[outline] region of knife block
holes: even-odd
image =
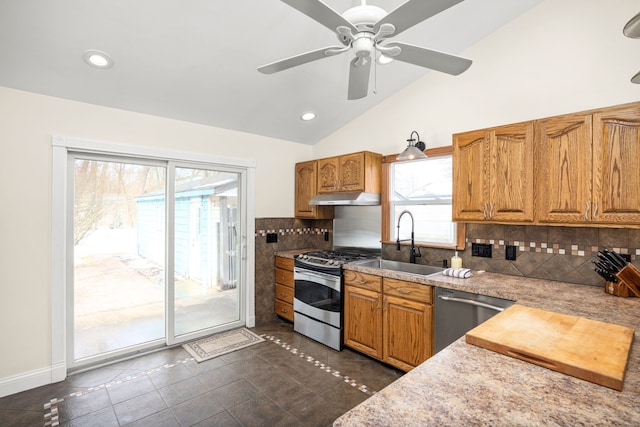
[[[616,283],[608,281],[605,281],[604,286],[604,291],[609,294],[620,297],[629,297],[634,295],[630,291],[626,284],[622,282],[618,282]]]
[[[615,275],[618,279],[618,283],[605,282],[605,292],[614,295],[622,297],[640,297],[640,271],[633,264],[629,263],[617,273]]]

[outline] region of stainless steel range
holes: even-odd
[[[338,250],[336,251],[321,251],[305,253],[295,257],[294,264],[294,279],[295,283],[294,298],[294,330],[300,333],[339,351],[342,349],[343,306],[342,297],[342,267],[344,263],[377,257],[380,253],[357,250]]]

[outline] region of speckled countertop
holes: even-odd
[[[344,268],[362,272],[515,300],[519,304],[631,327],[636,330],[627,368],[622,392],[617,391],[465,343],[463,337],[335,421],[334,426],[609,426],[640,426],[640,352],[639,348],[640,314],[640,298],[621,298],[605,294],[602,288],[488,273],[474,272],[474,276],[468,279],[453,278],[440,275],[429,278],[386,270],[375,269],[349,264]]]

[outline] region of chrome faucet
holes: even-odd
[[[419,250],[415,247],[414,240],[414,218],[411,212],[407,210],[403,210],[400,214],[398,218],[397,233],[396,250],[400,250],[401,246],[400,247],[400,242],[410,240],[411,244],[410,253],[410,263],[416,263],[416,258],[421,256]],[[399,235],[400,237],[400,220],[404,214],[408,214],[411,219],[411,238],[409,239],[400,240]]]

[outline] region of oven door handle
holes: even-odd
[[[306,269],[294,268],[294,281],[303,280],[315,282],[333,289],[340,292],[341,277],[320,272],[311,271]]]

